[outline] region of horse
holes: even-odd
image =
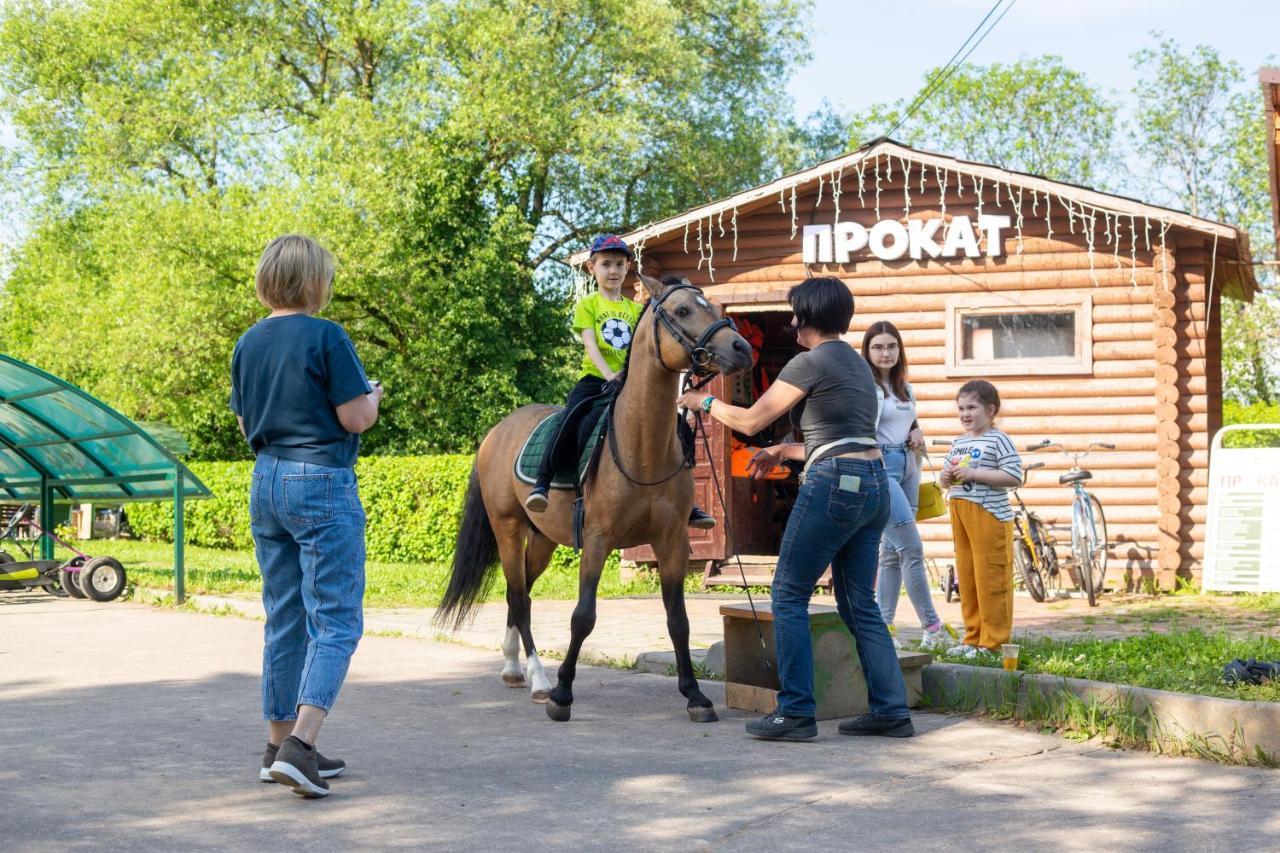
[[[607,452],[602,450],[585,486],[578,601],[571,617],[571,641],[553,688],[540,661],[531,631],[531,587],[546,568],[557,545],[573,543],[575,492],[554,488],[545,512],[528,514],[523,503],[532,488],[515,475],[515,462],[532,430],[558,407],[538,404],[523,406],[488,431],[477,452],[466,494],[450,579],[435,619],[459,629],[493,581],[492,565],[499,560],[506,580],[507,626],[504,638],[502,680],[511,687],[523,687],[527,682],[518,662],[521,642],[526,656],[527,680],[533,701],[544,703],[551,720],[569,721],[577,662],[582,645],[596,623],[596,592],[606,558],[615,549],[650,544],[656,556],[668,629],[676,655],[679,692],[688,700],[687,711],[693,722],[714,722],[717,718],[712,702],[699,690],[688,647],[689,625],[682,592],[690,552],[687,522],[693,502],[693,478],[677,438],[674,408],[682,372],[732,374],[751,368],[751,349],[730,321],[688,281],[668,276],[662,281],[640,276],[650,297],[637,322],[608,426]]]

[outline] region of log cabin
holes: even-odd
[[[1004,404],[997,423],[1022,448],[1047,438],[1083,452],[1093,440],[1114,443],[1115,450],[1094,450],[1085,461],[1108,521],[1108,586],[1132,588],[1197,576],[1204,553],[1208,444],[1221,423],[1220,298],[1250,299],[1257,290],[1246,235],[1238,228],[1121,196],[915,149],[883,138],[839,158],[624,234],[646,275],[679,274],[700,286],[748,331],[759,358],[752,374],[714,381],[711,392],[748,406],[797,350],[786,299],[789,288],[811,275],[836,275],[850,288],[856,303],[848,340],[858,348],[869,323],[890,319],[903,335],[921,426],[930,439],[951,439],[959,433],[954,401],[958,387],[972,377],[986,377],[998,386]],[[694,531],[693,559],[710,583],[740,583],[736,559],[745,563],[749,583],[768,583],[797,481],[754,481],[740,475],[751,444],[797,438],[783,419],[760,436],[735,436],[710,421],[695,470],[696,500],[723,521],[711,532]],[[1061,555],[1068,555],[1071,491],[1057,480],[1072,464],[1064,454],[1041,453],[1021,495],[1051,526]],[[939,566],[954,558],[946,516],[920,524],[928,558]],[[653,556],[644,548],[624,551],[623,559],[643,563]],[[715,496],[711,462],[724,483],[724,505]]]

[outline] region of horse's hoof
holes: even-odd
[[[531,692],[531,698],[534,703],[541,704],[546,704],[549,700],[549,689],[543,690],[535,690]]]
[[[524,676],[519,673],[502,673],[502,679],[506,686],[514,688],[522,688],[526,686],[526,681]]]
[[[563,706],[548,698],[546,706],[546,712],[549,718],[558,722],[566,722],[570,720],[571,710],[571,706]]]
[[[688,713],[691,721],[697,723],[709,723],[718,721],[718,716],[713,707],[688,707]]]

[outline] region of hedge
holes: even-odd
[[[368,520],[366,536],[368,556],[373,561],[438,564],[451,562],[460,511],[473,460],[471,455],[437,455],[429,456],[374,456],[360,459],[356,467],[360,492]],[[214,498],[185,503],[186,541],[191,545],[249,551],[253,546],[248,513],[248,497],[253,461],[235,462],[194,462],[188,467],[214,492]],[[172,541],[172,503],[135,503],[128,507],[129,521],[135,533],[145,539]],[[554,560],[554,565],[576,564],[576,557],[570,549],[560,548]]]

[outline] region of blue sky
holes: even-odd
[[[1069,67],[1086,73],[1095,84],[1127,99],[1135,81],[1129,55],[1155,42],[1149,33],[1157,28],[1186,47],[1202,42],[1217,49],[1224,58],[1239,62],[1252,79],[1270,54],[1280,62],[1280,0],[1020,0],[968,59],[969,65],[1016,61],[1020,56],[1061,55]],[[813,60],[798,71],[788,88],[800,117],[817,109],[825,98],[843,112],[855,111],[876,103],[915,95],[928,69],[944,64],[991,7],[994,0],[814,0],[809,32]]]

